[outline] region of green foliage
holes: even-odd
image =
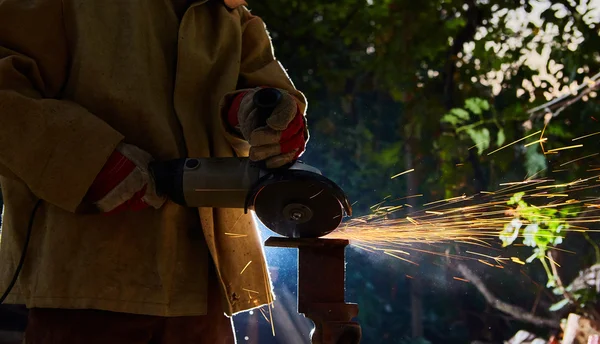
[[[505,224],[504,229],[500,234],[499,237],[505,247],[513,244],[520,235],[523,238],[522,243],[526,246],[533,248],[533,254],[525,261],[528,263],[537,260],[541,262],[545,269],[548,278],[547,287],[555,287],[555,279],[554,275],[550,270],[547,264],[547,253],[550,248],[558,246],[562,243],[568,229],[569,229],[568,218],[576,216],[579,211],[575,206],[568,206],[558,209],[553,207],[543,206],[537,206],[528,203],[524,200],[525,192],[520,192],[513,195],[507,203],[512,209],[513,218],[510,222]]]
[[[465,100],[465,108],[477,115],[480,115],[485,111],[489,110],[490,107],[488,101],[480,98],[469,98]]]

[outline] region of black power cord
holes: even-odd
[[[2,304],[16,283],[17,280],[24,263],[28,246],[31,236],[34,221],[36,213],[38,209],[42,202],[41,200],[37,200],[30,216],[28,227],[24,244],[20,259],[12,278],[10,283],[6,290],[0,298],[0,304]]]

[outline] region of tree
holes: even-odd
[[[277,54],[299,88],[305,92],[309,100],[308,115],[312,138],[304,159],[320,168],[348,192],[357,213],[368,213],[370,207],[389,196],[402,197],[411,194],[423,194],[422,203],[461,194],[493,189],[502,181],[521,180],[536,173],[543,176],[565,162],[594,152],[593,144],[585,144],[583,150],[566,150],[551,156],[543,155],[539,145],[516,144],[489,155],[491,151],[544,128],[544,117],[526,112],[551,98],[554,93],[573,83],[581,83],[600,67],[598,29],[588,1],[557,1],[550,3],[521,0],[468,1],[346,0],[330,3],[311,0],[280,3],[268,0],[251,3],[251,10],[264,19],[271,33]],[[377,332],[394,332],[388,338],[407,336],[407,312],[397,312],[392,326],[376,313],[385,308],[386,297],[357,292],[369,281],[378,281],[373,285],[380,293],[389,288],[405,289],[404,266],[392,268],[398,278],[379,280],[380,268],[359,268],[369,260],[362,255],[351,255],[349,265],[357,270],[349,273],[349,292],[362,302],[361,320],[373,327],[365,333],[367,341],[382,342]],[[591,92],[587,98],[553,118],[545,129],[546,149],[568,146],[573,138],[590,132],[599,116],[592,118],[600,109]],[[588,172],[590,160],[573,163],[559,179],[572,179]],[[449,342],[461,340],[434,329],[438,324],[425,321],[425,337]],[[392,175],[415,167],[415,173],[390,180]],[[461,307],[482,307],[466,300]],[[440,306],[431,312],[438,315],[444,312]],[[450,308],[447,296],[439,301]],[[527,15],[515,21],[518,13]],[[534,13],[541,13],[538,21]]]

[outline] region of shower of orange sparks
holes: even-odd
[[[537,208],[552,208],[559,209],[564,206],[583,205],[592,211],[600,208],[600,204],[595,204],[600,198],[580,200],[576,199],[577,191],[600,187],[596,176],[556,184],[551,178],[532,179],[535,174],[523,181],[503,183],[499,185],[505,187],[499,190],[479,192],[484,201],[476,204],[471,204],[475,197],[464,195],[426,203],[420,209],[412,211],[409,216],[397,216],[398,212],[407,208],[386,204],[393,201],[424,196],[421,194],[390,200],[388,195],[384,201],[373,206],[377,213],[348,220],[341,229],[328,235],[327,237],[349,239],[354,246],[371,253],[379,252],[418,266],[413,260],[409,260],[393,253],[410,255],[410,251],[436,255],[447,258],[474,260],[486,265],[504,269],[503,264],[512,263],[521,265],[526,264],[517,257],[509,257],[495,256],[473,251],[466,251],[467,255],[451,255],[433,250],[416,248],[425,245],[435,247],[450,243],[456,243],[490,249],[498,240],[498,236],[506,224],[512,220],[517,213],[505,203],[517,190],[525,192],[524,198],[548,200],[545,204],[540,204]],[[595,213],[589,216],[582,211],[579,217],[567,220],[569,227],[566,231],[578,232],[590,231],[588,227],[582,227],[581,224],[596,223],[600,222],[600,216]],[[563,188],[569,192],[551,193],[543,190]],[[597,155],[593,154],[563,164],[567,164]],[[551,200],[570,197],[565,201],[555,202]],[[541,131],[511,143],[513,144],[543,131]],[[539,215],[547,222],[553,222],[550,218]],[[474,257],[468,255],[483,256],[486,260]],[[492,264],[485,260],[496,262]]]

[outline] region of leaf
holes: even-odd
[[[446,21],[445,24],[446,28],[453,30],[461,28],[465,26],[466,24],[466,20],[461,17],[455,17],[451,19]]]
[[[448,123],[454,126],[455,126],[461,122],[461,120],[455,116],[451,114],[446,114],[442,117],[441,122]]]
[[[527,225],[523,232],[523,244],[527,246],[534,247],[538,246],[538,239],[536,235],[538,231],[539,227],[538,224],[531,224]]]
[[[525,194],[525,192],[518,192],[513,195],[507,203],[508,205],[512,205],[517,203],[521,201],[522,198]]]
[[[565,306],[569,304],[569,300],[568,299],[564,299],[552,305],[549,309],[551,311],[557,311],[561,309]]]
[[[481,155],[490,145],[490,134],[488,128],[478,129],[480,130],[470,129],[466,130],[466,132],[470,137],[476,145],[478,150],[478,154]]]
[[[500,233],[499,238],[503,243],[503,247],[509,246],[517,239],[519,232],[520,227],[522,226],[522,222],[518,219],[513,219],[511,222],[506,224],[503,231]]]
[[[469,120],[470,116],[468,112],[463,109],[459,108],[454,108],[450,110],[450,113],[457,117],[458,118],[466,121]]]
[[[497,134],[497,139],[496,144],[499,148],[504,143],[506,138],[505,139],[505,134],[503,129],[500,129]]]
[[[442,117],[441,122],[449,123],[454,126],[455,126],[469,120],[470,116],[468,112],[463,109],[459,108],[455,108],[450,110],[450,112],[446,114]]]
[[[488,110],[489,110],[489,104],[486,100],[479,98],[467,98],[465,102],[465,107],[473,113],[479,115],[481,115],[483,111]]]

